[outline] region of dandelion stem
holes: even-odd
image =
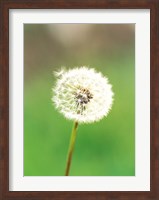
[[[73,127],[70,140],[69,148],[67,161],[65,175],[66,176],[70,175],[69,174],[71,164],[72,156],[74,148],[76,138],[77,132],[78,122],[75,121]]]

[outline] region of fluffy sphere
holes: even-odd
[[[71,69],[67,71],[63,70],[56,72],[57,80],[55,87],[53,89],[53,95],[52,100],[55,106],[67,119],[74,120],[80,123],[90,123],[101,120],[104,116],[108,116],[107,115],[112,106],[114,93],[112,91],[112,87],[110,83],[108,83],[108,79],[101,74],[102,73],[96,72],[93,68],[82,67]]]

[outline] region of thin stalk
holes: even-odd
[[[78,122],[75,121],[74,124],[71,135],[69,147],[68,153],[67,164],[66,165],[65,176],[68,176],[69,174],[71,164],[72,156],[74,148],[76,138],[77,132]]]

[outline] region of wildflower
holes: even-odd
[[[83,67],[75,68],[67,71],[63,69],[55,74],[58,79],[54,88],[53,89],[54,94],[52,100],[54,102],[55,106],[59,111],[61,113],[68,119],[76,121],[79,123],[90,123],[101,120],[105,115],[106,117],[108,113],[112,106],[114,93],[112,91],[112,87],[107,78],[103,76],[100,72],[96,72],[95,69],[91,68]]]

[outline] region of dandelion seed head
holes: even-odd
[[[55,74],[58,78],[55,86],[53,89],[53,95],[52,100],[55,106],[59,111],[61,113],[68,119],[77,121],[80,123],[90,123],[101,120],[101,119],[108,114],[112,106],[114,93],[113,93],[111,84],[109,83],[107,78],[103,76],[100,72],[96,72],[95,69],[91,68],[84,67],[81,67],[68,70],[62,70]]]

